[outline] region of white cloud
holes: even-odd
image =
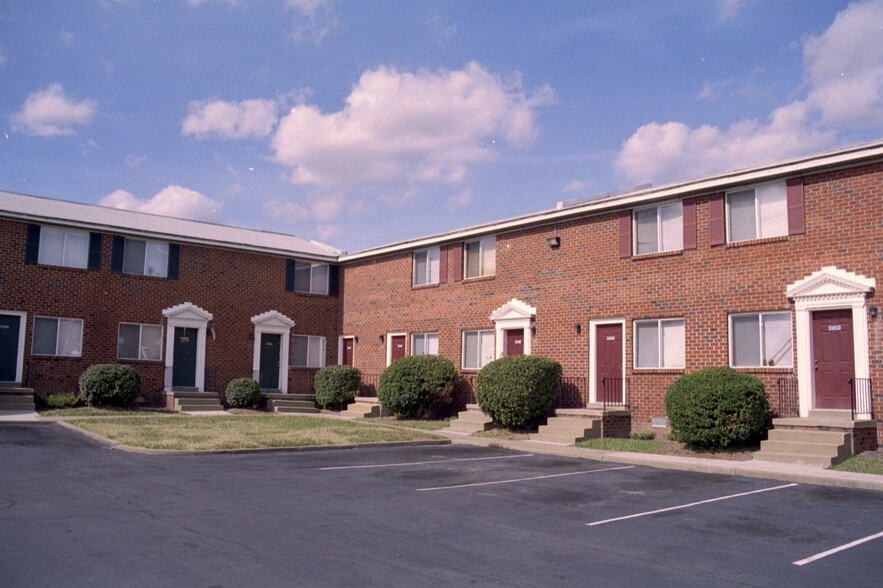
[[[73,33],[69,31],[62,31],[59,36],[59,43],[63,45],[70,45],[74,42],[75,38]]]
[[[316,235],[321,242],[327,242],[335,239],[344,233],[344,227],[336,224],[321,224],[316,227]]]
[[[222,207],[222,203],[207,197],[196,191],[176,185],[169,185],[150,199],[142,200],[126,190],[117,190],[101,199],[98,203],[103,206],[148,213],[171,217],[210,221],[216,218],[218,210]]]
[[[297,42],[307,41],[319,45],[332,30],[337,27],[338,23],[331,11],[331,4],[326,0],[285,0],[285,5],[296,13],[293,22],[293,28],[289,36],[290,40]]]
[[[470,204],[473,199],[473,195],[471,189],[466,189],[459,193],[448,198],[447,203],[447,208],[450,212],[464,208]]]
[[[718,20],[722,22],[730,20],[739,14],[744,8],[744,0],[718,0]]]
[[[317,195],[313,194],[306,197],[305,203],[296,202],[273,199],[266,201],[263,206],[264,213],[268,216],[282,221],[288,224],[294,224],[309,220],[328,222],[336,220],[344,209],[344,197],[339,194],[331,194]]]
[[[292,8],[307,16],[314,17],[319,8],[328,5],[328,0],[285,0],[285,5],[290,8]]]
[[[52,84],[47,89],[34,92],[27,97],[20,112],[12,116],[12,125],[14,130],[44,137],[75,134],[73,126],[87,124],[93,119],[96,110],[96,103],[91,100],[74,101],[65,96],[63,88],[60,84]]]
[[[578,180],[572,180],[564,185],[562,189],[563,192],[568,193],[580,192],[586,189],[587,185],[584,181]]]
[[[310,219],[310,212],[306,207],[298,203],[274,199],[265,202],[262,207],[265,214],[270,217],[280,220],[288,224],[294,224]]]
[[[132,154],[128,154],[125,158],[125,164],[129,167],[138,167],[144,163],[149,158],[146,154],[138,156]]]
[[[182,135],[195,135],[198,138],[218,138],[231,139],[264,137],[270,134],[277,119],[277,106],[274,100],[255,99],[238,102],[230,102],[219,100],[193,101],[188,104],[188,113],[182,123]]]
[[[831,26],[820,36],[807,38],[804,43],[804,63],[807,93],[805,98],[775,109],[764,122],[752,119],[737,121],[726,128],[704,125],[694,129],[681,122],[651,123],[640,127],[623,145],[615,161],[616,166],[629,180],[658,182],[701,175],[754,165],[764,161],[776,161],[830,147],[836,143],[839,132],[846,128],[872,128],[883,125],[883,42],[883,0],[853,3],[838,14]]]
[[[436,15],[429,18],[426,23],[431,36],[438,42],[443,42],[448,40],[456,34],[456,25],[440,16]]]
[[[364,72],[346,100],[346,105],[341,111],[325,114],[318,107],[306,104],[294,107],[280,122],[272,141],[277,160],[293,168],[292,181],[298,184],[339,188],[356,186],[435,182],[458,182],[464,178],[470,165],[493,159],[497,153],[495,142],[499,140],[516,149],[525,148],[539,132],[535,110],[553,99],[552,91],[545,86],[530,96],[523,90],[519,78],[508,84],[475,63],[471,63],[461,70],[402,72],[385,67]]]
[[[244,4],[239,0],[187,0],[187,3],[191,6],[198,7],[204,4],[215,3],[226,4],[231,7],[238,7]]]

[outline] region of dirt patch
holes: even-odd
[[[661,453],[667,455],[740,461],[747,461],[753,459],[754,454],[760,450],[759,445],[726,449],[709,449],[693,448],[681,443],[665,439],[656,439],[650,442],[661,445]]]

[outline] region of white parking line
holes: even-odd
[[[423,488],[416,489],[418,492],[422,492],[442,490],[456,489],[494,485],[546,479],[587,474],[627,469],[631,469],[636,466],[623,466],[619,467],[615,467],[564,473],[504,480],[466,484],[439,487]]]
[[[793,565],[802,566],[813,562],[823,558],[851,548],[869,541],[883,537],[883,532],[862,538],[841,546],[828,550],[805,559],[793,562]]]
[[[614,518],[587,523],[587,526],[594,526],[657,514],[691,507],[729,499],[755,494],[793,487],[799,485],[795,483],[770,488],[766,488],[742,493],[725,496],[682,505],[676,506]]]
[[[434,460],[418,462],[412,462],[385,464],[373,464],[329,467],[324,467],[318,469],[321,471],[355,469],[389,468],[390,467],[401,467],[421,465],[476,461],[495,460],[514,459],[533,456],[533,454],[518,454],[520,455],[483,457],[477,458],[460,458],[444,460]]]

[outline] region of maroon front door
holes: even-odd
[[[524,354],[524,329],[505,330],[506,337],[505,346],[506,344],[505,353],[506,356],[519,356]]]
[[[815,394],[815,407],[822,409],[851,409],[851,392],[849,382],[854,376],[854,358],[852,316],[852,310],[819,311],[812,313],[813,358]]]
[[[596,371],[595,378],[597,402],[623,403],[623,330],[621,324],[608,324],[596,326]]]
[[[396,335],[391,337],[390,342],[391,347],[390,352],[390,362],[405,357],[406,353],[406,339],[405,335]]]
[[[354,338],[344,338],[343,341],[343,351],[342,364],[348,366],[353,367],[354,349]]]

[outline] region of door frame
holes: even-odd
[[[405,337],[405,356],[409,355],[408,354],[408,336],[406,332],[388,332],[386,335],[386,366],[390,365],[392,361],[392,339],[395,337]]]
[[[291,330],[295,325],[294,320],[275,310],[271,310],[250,318],[254,326],[253,365],[253,374],[260,374],[260,362],[262,349],[261,340],[263,334],[275,334],[280,335],[279,382],[279,392],[288,394],[289,361]]]
[[[489,318],[494,323],[495,337],[495,357],[499,359],[504,356],[506,347],[506,330],[512,330],[523,329],[524,337],[523,355],[529,356],[532,352],[532,340],[534,336],[532,328],[537,316],[537,309],[517,299],[514,298],[494,311]]]
[[[342,335],[338,337],[338,365],[344,365],[344,341],[347,339],[351,339],[353,342],[353,367],[355,367],[356,351],[358,337],[353,335]]]
[[[589,403],[598,403],[599,393],[597,386],[595,374],[597,370],[597,327],[603,325],[620,325],[622,332],[622,376],[623,382],[622,389],[623,401],[627,396],[627,389],[626,371],[627,367],[626,358],[626,343],[627,335],[625,318],[612,318],[608,319],[593,319],[589,321]]]
[[[208,322],[213,320],[213,314],[191,303],[187,302],[176,306],[165,309],[161,312],[166,319],[166,349],[165,366],[166,370],[164,385],[165,391],[172,391],[172,367],[174,363],[174,334],[176,328],[197,328],[197,349],[195,386],[197,390],[201,392],[205,391],[205,371],[206,335]]]
[[[815,386],[812,337],[812,312],[826,310],[852,310],[854,366],[855,378],[870,378],[868,308],[866,295],[875,289],[875,279],[829,266],[788,286],[785,295],[794,302],[795,314],[799,411],[800,417],[809,417],[809,411],[815,408]],[[865,416],[857,414],[857,419]]]
[[[19,311],[8,311],[2,310],[0,314],[14,316],[18,316],[20,319],[18,345],[16,367],[16,379],[12,382],[2,382],[5,384],[23,384],[24,370],[24,359],[25,339],[27,324],[27,313]]]

